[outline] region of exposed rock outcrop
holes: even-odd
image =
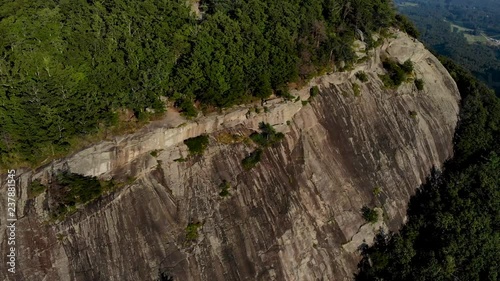
[[[17,258],[16,274],[6,274],[7,266],[2,262],[0,269],[4,280],[155,280],[162,271],[177,280],[351,280],[359,258],[358,247],[373,240],[374,234],[379,228],[396,230],[404,220],[408,200],[433,166],[439,166],[452,155],[452,139],[457,118],[459,93],[453,80],[438,60],[419,43],[402,33],[397,34],[371,53],[369,59],[351,71],[323,76],[311,81],[307,87],[291,93],[305,100],[309,98],[309,88],[317,84],[322,92],[308,103],[276,100],[268,101],[266,112],[254,113],[249,106],[238,107],[221,114],[213,114],[194,121],[185,121],[172,112],[163,120],[154,122],[137,133],[100,143],[34,171],[22,171],[18,185]],[[47,179],[53,171],[63,170],[105,178],[135,177],[134,182],[85,206],[61,222],[48,222],[45,194],[29,200],[25,187],[35,178]],[[262,161],[253,170],[245,171],[240,162],[254,147],[250,142],[224,142],[224,137],[232,134],[247,135],[262,121],[270,123],[278,130],[286,133],[283,142],[265,150]],[[423,91],[417,91],[413,83],[405,83],[396,90],[386,90],[377,74],[383,74],[381,59],[384,55],[402,62],[410,58],[414,63],[415,75],[426,83]],[[173,161],[187,155],[187,149],[182,141],[204,133],[210,134],[210,145],[202,157],[192,157],[185,162]],[[381,218],[376,224],[366,224],[361,211],[363,205],[377,210]],[[201,224],[196,242],[186,241],[186,226],[197,221]],[[6,219],[0,215],[0,250],[7,253]],[[221,198],[219,185],[225,180],[231,184],[230,196]],[[366,84],[356,80],[355,72],[364,70],[370,78]],[[6,214],[6,196],[0,198],[0,214]],[[357,97],[353,90],[353,83],[359,84],[361,91]],[[158,150],[156,157],[150,155],[152,150]],[[2,182],[2,194],[7,186]]]

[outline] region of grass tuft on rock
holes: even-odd
[[[219,185],[219,187],[221,190],[219,193],[219,194],[221,197],[225,197],[230,196],[230,194],[229,190],[231,186],[229,182],[225,180]]]
[[[356,78],[362,82],[367,82],[368,80],[368,76],[364,71],[360,71],[355,74]]]
[[[198,231],[202,224],[198,222],[196,223],[189,223],[187,227],[186,228],[186,241],[191,242],[195,241],[198,239],[199,235]]]

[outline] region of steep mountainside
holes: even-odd
[[[452,155],[452,139],[457,119],[459,94],[455,83],[440,62],[419,43],[402,33],[397,32],[352,71],[335,73],[314,79],[308,86],[291,94],[311,102],[270,100],[258,114],[250,106],[233,108],[223,113],[203,117],[193,122],[183,120],[174,113],[134,134],[97,144],[73,155],[36,170],[19,171],[17,237],[18,261],[16,275],[4,275],[3,280],[155,280],[162,273],[176,280],[351,280],[360,257],[357,249],[364,243],[372,243],[374,232],[381,227],[395,230],[404,221],[408,199],[434,166],[439,166]],[[47,192],[29,200],[27,185],[37,178],[46,184],[57,169],[126,181],[121,188],[84,206],[58,223],[49,218]],[[263,121],[269,123],[286,135],[281,142],[264,150],[262,161],[252,170],[243,170],[241,162],[256,146],[235,135],[248,136]],[[378,75],[384,73],[381,60],[390,57],[401,63],[409,59],[414,63],[414,75],[424,81],[424,90],[418,91],[413,82],[404,83],[397,90],[386,89]],[[188,152],[183,140],[205,133],[209,134],[209,146],[202,156],[186,158]],[[382,219],[373,224],[365,222],[361,210],[364,206],[376,209]],[[0,249],[7,250],[5,216],[0,216]],[[355,76],[361,69],[368,75],[368,82],[362,83]],[[224,181],[230,184],[229,196],[219,196]],[[318,85],[320,94],[310,99],[309,88]],[[6,196],[0,198],[0,213],[6,213]],[[6,272],[6,263],[1,263],[0,272]],[[2,193],[7,185],[2,181]]]

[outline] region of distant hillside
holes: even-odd
[[[479,1],[454,0],[448,1],[435,1],[421,0],[407,1],[397,0],[396,4],[401,13],[408,15],[414,21],[421,33],[421,40],[430,48],[439,54],[449,57],[472,72],[475,76],[494,89],[500,97],[500,2],[487,0]]]

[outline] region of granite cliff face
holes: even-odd
[[[422,45],[397,31],[384,45],[371,52],[370,58],[351,71],[323,76],[311,81],[307,87],[291,93],[307,100],[310,86],[318,85],[322,92],[307,104],[299,102],[267,101],[265,113],[250,112],[249,107],[240,107],[187,122],[171,111],[164,120],[154,122],[137,133],[97,144],[73,155],[35,170],[19,171],[17,238],[17,274],[7,274],[6,263],[0,264],[3,280],[155,280],[161,271],[178,280],[352,280],[359,257],[358,247],[373,240],[374,232],[381,228],[395,230],[404,222],[408,199],[430,171],[452,155],[452,139],[457,118],[459,93],[453,80],[441,64]],[[118,179],[135,178],[122,188],[86,205],[60,222],[51,222],[46,211],[46,194],[28,200],[26,186],[34,179],[49,180],[52,171],[69,170],[75,173]],[[262,161],[252,170],[245,172],[240,162],[255,146],[231,135],[248,136],[263,120],[285,134],[285,140],[265,150]],[[377,74],[382,74],[381,57],[390,57],[402,62],[410,58],[414,63],[416,76],[425,80],[425,91],[417,91],[413,83],[405,83],[396,90],[385,89]],[[186,162],[174,161],[188,154],[182,140],[202,134],[210,134],[210,145],[202,157],[190,157]],[[367,224],[360,213],[363,206],[375,207],[383,219],[374,224]],[[197,241],[186,242],[186,227],[191,223],[200,223]],[[0,248],[7,253],[6,219],[3,214],[0,218]],[[225,180],[230,183],[230,196],[221,198],[219,185]],[[360,69],[369,75],[369,82],[361,83],[353,76]],[[0,213],[6,214],[6,196],[0,198]],[[360,84],[361,95],[355,96],[352,83]],[[159,150],[155,158],[151,154],[152,150]],[[2,193],[7,185],[2,181]]]

